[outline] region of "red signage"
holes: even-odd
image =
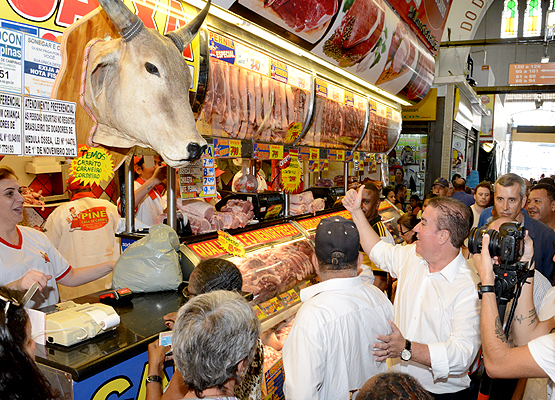
[[[316,229],[319,223],[322,219],[337,216],[341,216],[347,219],[351,219],[351,215],[349,211],[345,210],[333,213],[319,216],[302,220],[301,221],[297,221],[301,226],[307,230],[311,230]]]
[[[419,1],[395,0],[388,0],[389,4],[401,17],[418,37],[435,56],[439,50],[440,43],[452,0],[425,0]]]
[[[515,85],[523,85],[546,84],[555,84],[555,63],[537,63],[533,64],[510,64],[508,84]]]

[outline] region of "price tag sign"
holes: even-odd
[[[318,172],[319,170],[319,161],[317,160],[309,160],[308,169],[309,167],[309,172]]]
[[[300,147],[299,150],[299,160],[302,161],[308,161],[310,158],[310,148],[306,147]]]
[[[271,58],[270,73],[270,77],[275,80],[279,81],[286,84],[288,79],[288,65],[278,60],[272,59]]]
[[[327,171],[329,166],[329,164],[328,160],[319,160],[319,171]]]
[[[270,145],[270,159],[273,160],[279,160],[283,159],[283,146],[281,145]]]
[[[265,316],[263,312],[258,305],[257,305],[253,307],[254,309],[255,314],[260,322],[262,320],[266,317]]]
[[[386,107],[386,106],[381,103],[377,103],[377,114],[381,117],[386,118],[386,112],[387,114]]]
[[[280,301],[276,298],[275,297],[273,298],[260,304],[259,305],[264,312],[269,316],[270,316],[276,313],[284,308]]]
[[[202,167],[202,188],[199,194],[199,197],[213,197],[217,196],[216,189],[215,166],[213,144],[208,144],[206,148],[201,157]]]
[[[306,90],[310,90],[311,86],[310,82],[312,79],[310,74],[293,67],[288,66],[288,83],[293,86]]]
[[[341,88],[332,84],[328,84],[328,99],[344,104],[345,100],[345,93],[344,89]]]
[[[247,69],[261,74],[269,77],[270,63],[270,57],[267,56],[251,48],[238,43],[236,43],[236,64],[242,67]]]
[[[301,182],[302,168],[298,160],[298,153],[296,150],[290,149],[289,154],[291,158],[290,164],[287,168],[282,170],[282,178],[283,188],[285,192],[290,193],[294,193],[299,189]]]
[[[279,296],[283,303],[284,303],[288,306],[289,306],[301,300],[300,299],[300,298],[293,288],[292,289],[288,291],[279,295]]]
[[[337,161],[337,150],[336,150],[331,149],[327,151],[327,156],[329,161],[333,162]]]
[[[78,182],[81,182],[86,185],[94,183],[98,185],[103,181],[107,181],[114,176],[113,167],[112,155],[103,148],[99,147],[90,147],[81,145],[79,148],[79,157],[73,160],[72,161],[70,167],[70,175],[74,177]]]
[[[310,160],[318,160],[319,158],[319,149],[311,148],[310,151]]]
[[[345,162],[351,162],[355,161],[355,157],[354,154],[357,154],[351,151],[345,151]],[[358,162],[358,157],[357,160]]]
[[[245,257],[245,249],[242,243],[228,233],[220,230],[218,230],[218,242],[221,248],[230,254],[240,257]]]
[[[367,100],[365,97],[355,94],[354,95],[354,99],[353,104],[355,108],[365,111],[366,109]]]
[[[214,156],[218,158],[225,158],[229,157],[229,140],[225,139],[222,139],[214,138],[214,142],[213,140],[214,146]]]
[[[359,154],[359,171],[364,171],[364,153],[360,153],[356,152]]]
[[[345,151],[343,150],[337,150],[337,156],[336,161],[340,162],[344,162],[345,160]]]
[[[234,158],[240,158],[241,156],[241,141],[239,140],[229,140],[229,157]]]
[[[286,136],[286,143],[293,143],[300,135],[302,131],[303,126],[301,122],[295,122],[297,123],[292,123],[289,127]]]
[[[268,160],[270,156],[270,149],[269,144],[255,143],[253,149],[253,158],[261,160]]]

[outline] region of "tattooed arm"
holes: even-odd
[[[527,346],[511,348],[508,344],[499,316],[495,293],[484,293],[482,297],[481,320],[481,329],[483,353],[486,370],[489,376],[493,378],[515,378],[544,377],[548,376],[539,366],[532,356]],[[475,254],[473,258],[483,285],[493,285],[495,279],[492,262],[488,252],[489,236],[485,235],[483,239],[483,249],[481,254]]]

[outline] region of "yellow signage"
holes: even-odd
[[[108,181],[114,176],[112,155],[108,151],[103,148],[90,147],[81,144],[78,148],[79,157],[72,160],[70,168],[70,175],[85,185],[94,183],[98,185],[103,181]]]
[[[224,250],[230,254],[240,257],[245,257],[245,249],[241,242],[232,236],[228,233],[220,230],[218,230],[218,238],[219,244]]]
[[[283,188],[286,193],[293,193],[299,189],[301,182],[302,169],[300,164],[298,160],[298,155],[296,152],[290,151],[291,160],[290,164],[286,169],[282,170],[282,178]]]
[[[436,121],[437,99],[437,88],[432,88],[422,100],[414,106],[402,106],[402,116],[404,121],[416,120],[421,121]]]

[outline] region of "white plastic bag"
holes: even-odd
[[[113,272],[112,289],[128,288],[134,292],[153,292],[169,290],[176,290],[182,281],[182,273],[179,261],[178,252],[180,247],[178,237],[175,231],[167,225],[158,224],[151,227],[147,236],[132,244],[127,248],[117,261]]]

